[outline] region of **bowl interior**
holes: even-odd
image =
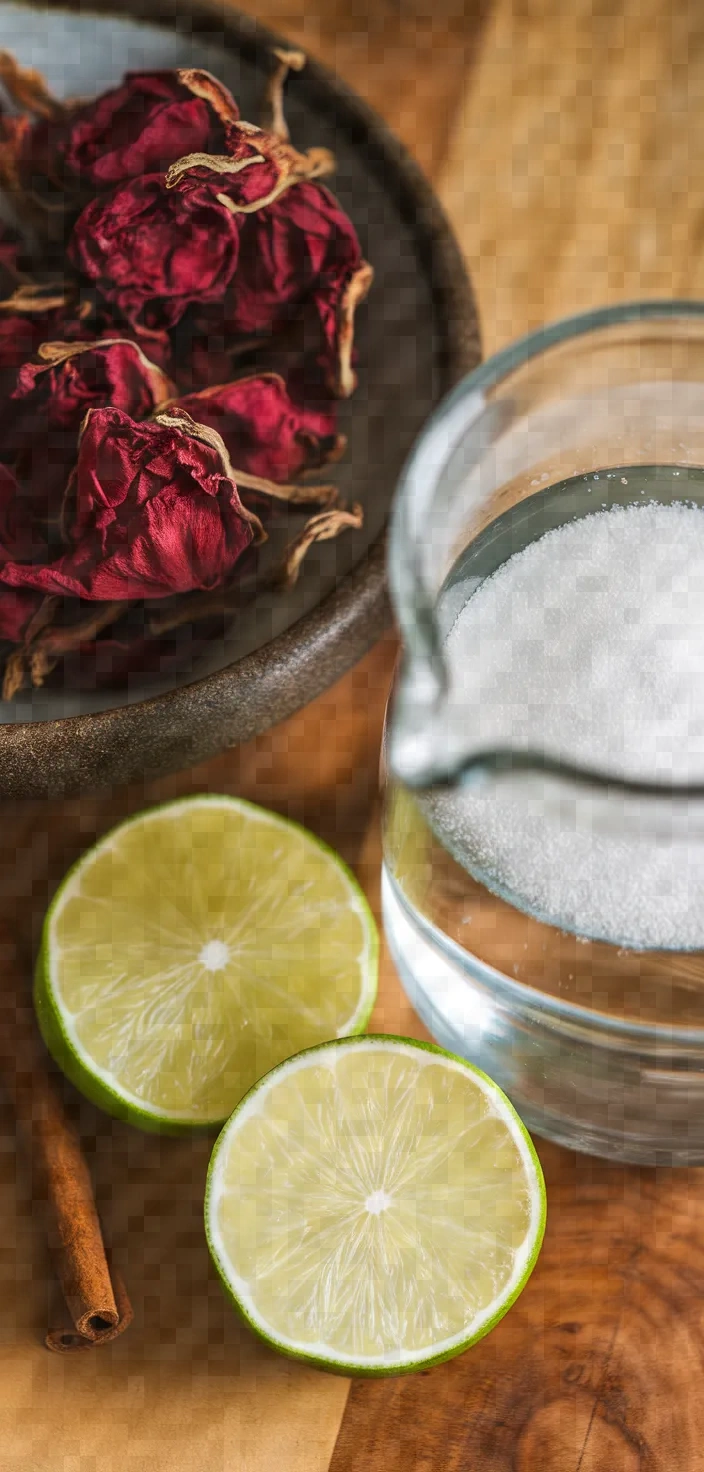
[[[334,109],[321,109],[318,93],[306,88],[306,71],[289,81],[286,112],[294,144],[302,148],[323,144],[335,152],[338,168],[329,183],[357,227],[364,254],[376,270],[369,300],[358,313],[357,333],[359,385],[354,397],[340,406],[340,429],[348,438],[348,452],[332,474],[345,501],[363,504],[365,527],[311,549],[298,585],[287,595],[260,594],[220,637],[200,647],[185,640],[177,663],[161,676],[131,676],[126,686],[110,691],[79,693],[68,688],[24,692],[11,703],[0,703],[0,723],[45,721],[123,706],[203,678],[262,648],[323,601],[338,581],[360,562],[385,525],[395,484],[405,457],[441,391],[441,344],[430,279],[421,261],[413,224],[404,220],[382,173],[346,127],[336,124]],[[132,19],[0,3],[0,47],[10,50],[22,64],[39,68],[58,96],[91,96],[116,83],[127,70],[191,66],[209,69],[233,90],[245,118],[257,122],[266,66],[243,55],[235,44]],[[278,517],[265,553],[272,559],[305,522],[304,512]]]

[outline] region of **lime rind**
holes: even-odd
[[[214,1145],[207,1176],[204,1209],[205,1233],[209,1251],[226,1295],[240,1318],[260,1340],[277,1352],[330,1373],[353,1377],[376,1378],[419,1372],[452,1359],[483,1339],[502,1319],[522,1293],[537,1263],[546,1227],[547,1201],[542,1167],[528,1130],[509,1099],[492,1079],[469,1061],[435,1044],[389,1034],[368,1034],[364,1038],[350,1037],[316,1045],[277,1065],[248,1091],[222,1129]],[[224,1249],[216,1217],[225,1148],[234,1127],[255,1111],[263,1093],[270,1089],[276,1077],[305,1066],[309,1058],[340,1048],[370,1048],[391,1046],[398,1050],[426,1052],[441,1058],[472,1076],[503,1118],[518,1148],[528,1180],[532,1183],[530,1224],[523,1249],[505,1291],[459,1334],[424,1351],[392,1358],[379,1356],[344,1357],[327,1346],[302,1348],[284,1335],[279,1335],[255,1313],[249,1292],[238,1292],[232,1280],[237,1278]]]
[[[365,1030],[376,1000],[379,962],[379,934],[370,906],[352,870],[326,842],[300,824],[239,797],[206,793],[172,800],[128,817],[110,830],[71,866],[55,893],[45,916],[35,975],[34,1002],[40,1033],[54,1061],[79,1091],[102,1110],[145,1131],[177,1135],[221,1129],[225,1116],[195,1119],[188,1114],[154,1107],[98,1067],[68,1024],[55,982],[56,959],[59,951],[54,939],[56,920],[67,900],[80,891],[81,877],[102,853],[118,847],[122,833],[163,818],[178,818],[182,811],[207,806],[246,814],[248,819],[296,834],[331,861],[337,874],[345,880],[351,906],[359,916],[365,937],[365,954],[360,967],[361,985],[359,999],[353,1015],[337,1031],[345,1037],[357,1035]]]

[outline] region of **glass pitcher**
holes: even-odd
[[[383,900],[386,934],[405,990],[436,1041],[482,1067],[505,1089],[531,1129],[580,1150],[642,1163],[704,1163],[704,304],[654,302],[600,310],[539,331],[491,359],[461,383],[430,421],[403,474],[390,535],[390,581],[404,649],[386,729]]]

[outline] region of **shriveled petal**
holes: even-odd
[[[166,191],[160,176],[151,173],[91,201],[81,213],[75,225],[68,251],[71,262],[128,320],[157,330],[177,324],[190,302],[214,302],[222,300],[237,265],[240,223],[203,188],[184,195]]]
[[[37,434],[44,427],[62,427],[78,431],[88,409],[110,405],[122,410],[138,421],[147,418],[155,408],[172,394],[173,386],[163,371],[149,360],[140,346],[130,339],[102,339],[92,343],[45,342],[39,346],[37,362],[27,362],[21,367],[12,397],[17,405],[14,434],[19,420],[23,434]],[[6,438],[0,425],[0,444]],[[8,435],[13,436],[13,426],[8,426]]]
[[[352,367],[354,311],[371,286],[373,271],[363,259],[355,228],[333,195],[322,186],[304,182],[281,196],[274,205],[251,216],[242,226],[238,265],[226,307],[226,326],[233,335],[274,337],[304,313],[314,318],[319,341],[318,357],[330,391],[345,398],[354,390],[355,380]]]
[[[319,177],[332,171],[335,165],[334,157],[328,149],[314,148],[302,154],[277,132],[270,132],[242,120],[227,125],[225,132],[226,152],[220,156],[195,151],[172,164],[165,176],[166,188],[177,188],[185,193],[201,186],[208,186],[222,205],[235,214],[250,214],[268,206],[293,184]]]
[[[71,120],[63,152],[64,167],[76,178],[97,188],[108,188],[145,173],[164,171],[174,160],[189,152],[219,150],[223,137],[223,122],[214,111],[204,83],[209,74],[183,71],[129,72],[121,85],[105,93],[85,107]],[[226,89],[210,78],[212,98],[229,97]],[[230,97],[230,112],[238,113],[234,100]],[[197,92],[187,82],[193,77]]]
[[[254,477],[282,485],[339,457],[340,440],[336,432],[336,405],[330,400],[325,407],[307,406],[293,400],[282,377],[274,373],[259,373],[182,397],[175,402],[195,419],[216,429],[222,436],[237,476],[243,471]],[[315,499],[313,492],[297,499]]]
[[[162,172],[181,155],[199,150],[219,152],[224,148],[225,124],[236,121],[239,115],[236,103],[226,87],[204,70],[186,69],[127,73],[122,83],[88,102],[44,105],[33,124],[26,119],[3,130],[4,145],[14,158],[15,191],[35,196],[35,203],[49,205],[46,190],[64,189],[70,195],[80,191],[111,188],[143,173]]]
[[[69,551],[45,566],[11,561],[0,570],[0,579],[10,585],[104,601],[156,598],[196,588],[209,589],[223,582],[245,550],[264,535],[258,519],[241,504],[223,444],[213,430],[196,425],[184,414],[159,416],[153,422],[138,424],[119,409],[93,409],[86,416],[66,524]]]

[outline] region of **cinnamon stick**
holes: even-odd
[[[76,1131],[65,1110],[59,1091],[50,1074],[47,1057],[39,1035],[30,1001],[27,974],[14,937],[0,923],[0,1081],[14,1108],[21,1135],[30,1146],[34,1194],[47,1202],[49,1243],[64,1301],[63,1323],[52,1324],[44,1340],[48,1348],[61,1354],[105,1343],[121,1334],[132,1320],[132,1310],[122,1279],[109,1266],[88,1169]]]

